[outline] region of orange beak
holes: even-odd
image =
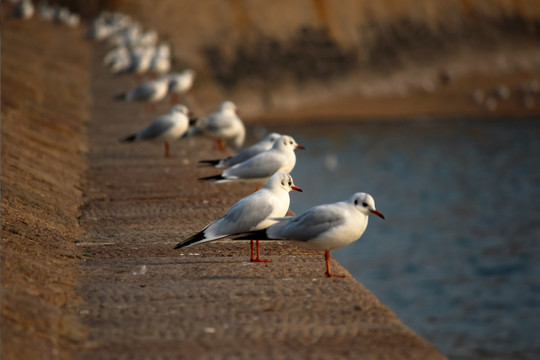
[[[296,145],[296,149],[304,149],[306,148],[300,145]]]
[[[291,185],[291,189],[296,191],[303,192],[301,188],[298,187],[293,185],[292,187]]]

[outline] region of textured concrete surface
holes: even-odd
[[[85,329],[76,325],[74,310],[78,305],[75,289],[78,262],[75,241],[83,232],[77,220],[82,201],[82,186],[86,170],[86,124],[89,120],[90,108],[89,83],[90,49],[81,39],[82,31],[63,29],[53,24],[36,21],[21,22],[6,16],[4,1],[2,5],[1,108],[1,220],[2,224],[1,243],[1,359],[56,359],[71,358],[67,349],[86,338]]]
[[[273,260],[264,264],[248,263],[248,242],[219,242],[178,251],[172,250],[174,244],[223,214],[231,204],[255,189],[237,185],[222,187],[195,181],[198,176],[214,173],[211,169],[196,167],[196,160],[221,156],[208,141],[185,140],[172,144],[173,159],[165,159],[161,144],[118,144],[118,139],[140,128],[169,108],[164,102],[151,114],[140,104],[113,103],[111,96],[136,84],[132,77],[111,77],[99,63],[104,49],[82,41],[82,33],[34,20],[23,22],[3,18],[2,59],[2,359],[23,359],[252,358],[294,358],[442,359],[438,351],[406,327],[363,286],[350,277],[330,280],[324,276],[323,254],[302,251],[282,242],[263,244],[263,257]],[[347,273],[334,260],[333,268],[336,273]]]
[[[156,112],[148,113],[141,104],[116,103],[111,100],[113,95],[134,85],[132,78],[112,78],[98,62],[103,52],[98,48],[94,54],[92,74],[92,91],[94,103],[89,130],[89,170],[85,208],[80,219],[87,232],[78,245],[85,258],[82,263],[78,293],[85,302],[80,311],[82,322],[91,329],[89,340],[80,353],[83,359],[144,358],[150,355],[157,358],[281,358],[294,359],[317,358],[363,358],[396,359],[442,358],[437,351],[408,329],[365,288],[349,276],[344,279],[329,279],[324,276],[323,254],[306,252],[284,243],[263,243],[263,257],[271,259],[272,263],[254,264],[249,262],[249,242],[224,241],[178,250],[171,250],[179,240],[192,234],[223,213],[237,200],[255,189],[241,185],[216,185],[198,182],[197,177],[214,173],[213,169],[197,167],[196,160],[222,156],[209,141],[198,139],[180,140],[171,145],[173,159],[164,158],[162,144],[140,144],[118,145],[117,139],[141,127],[169,108],[169,104],[160,104]],[[335,272],[347,273],[334,261]]]

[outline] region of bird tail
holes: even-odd
[[[179,243],[173,249],[177,249],[188,246],[193,245],[204,242],[208,241],[210,241],[205,239],[204,230],[202,230],[202,231]]]
[[[210,166],[214,166],[218,165],[221,160],[222,159],[219,159],[215,160],[202,160],[198,161],[198,163],[212,165]]]
[[[127,137],[120,139],[120,142],[123,143],[132,142],[136,140],[136,134],[132,134],[134,135],[131,135]]]
[[[217,181],[227,179],[220,175],[213,175],[215,176],[210,176],[206,177],[198,178],[198,180],[210,180]]]
[[[126,99],[126,95],[127,93],[126,92],[113,96],[114,100],[121,101],[122,101]]]
[[[267,233],[267,229],[262,229],[260,230],[252,231],[240,234],[231,238],[234,240],[271,240]]]

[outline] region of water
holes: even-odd
[[[297,152],[297,165],[292,174],[296,182],[305,192],[291,194],[291,207],[297,214],[317,204],[340,201],[359,191],[369,192],[374,198],[378,209],[386,216],[386,220],[373,216],[362,239],[345,248],[333,251],[333,255],[362,283],[397,314],[401,320],[452,359],[540,359],[540,122],[510,119],[506,121],[465,121],[445,122],[413,121],[394,123],[370,123],[271,129],[292,135],[308,150]]]

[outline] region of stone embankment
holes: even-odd
[[[2,359],[8,359],[265,358],[290,358],[440,359],[443,355],[400,322],[376,297],[350,276],[344,279],[327,279],[324,274],[322,254],[304,252],[284,243],[263,244],[263,253],[272,263],[254,264],[248,262],[248,243],[220,242],[173,252],[173,245],[220,215],[238,199],[253,190],[240,186],[220,187],[195,181],[212,170],[195,166],[198,159],[220,156],[210,143],[190,140],[172,144],[173,159],[163,158],[162,147],[149,144],[118,145],[118,139],[140,128],[169,106],[162,103],[156,113],[146,113],[141,105],[112,102],[112,96],[134,85],[134,79],[128,77],[112,78],[101,65],[103,50],[83,40],[83,32],[33,20],[23,22],[4,17],[2,32]],[[346,273],[335,261],[332,269]]]

